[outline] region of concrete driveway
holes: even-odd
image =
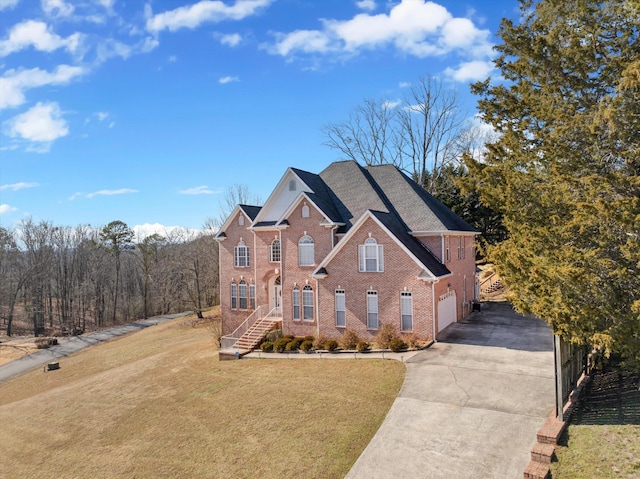
[[[374,478],[445,478],[449,479],[476,478],[522,478],[530,458],[530,451],[536,441],[536,434],[553,408],[555,399],[552,331],[543,321],[515,314],[507,303],[485,303],[481,312],[474,312],[462,322],[452,324],[441,335],[437,343],[407,360],[407,375],[403,387],[379,430],[348,474],[347,479]]]

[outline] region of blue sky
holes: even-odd
[[[118,219],[131,226],[156,225],[200,228],[208,217],[217,217],[224,191],[238,183],[265,201],[289,165],[317,173],[340,156],[323,144],[322,125],[346,120],[349,112],[366,98],[400,99],[406,86],[424,75],[436,76],[459,92],[472,118],[476,100],[469,95],[469,83],[495,74],[491,62],[500,18],[517,18],[517,0],[442,0],[438,2],[361,0],[135,0],[0,0],[0,225],[14,227],[26,217],[60,226],[103,225]]]

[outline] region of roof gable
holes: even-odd
[[[304,181],[302,177],[313,174],[292,168],[288,168],[283,176],[267,200],[259,213],[254,219],[254,224],[274,224],[281,219],[283,214],[296,199],[301,192],[313,192],[312,188]],[[308,174],[301,176],[300,172]]]
[[[320,263],[313,274],[319,277],[326,275],[328,266],[337,254],[351,239],[365,222],[368,218],[372,218],[387,234],[394,241],[400,246],[422,271],[418,276],[422,279],[435,279],[452,273],[441,263],[415,238],[411,236],[397,220],[393,214],[367,210],[363,214],[354,224],[344,237]]]
[[[227,237],[226,231],[230,226],[239,213],[243,215],[246,219],[246,223],[245,226],[249,226],[254,220],[260,211],[261,207],[258,206],[246,205],[241,204],[236,206],[229,216],[225,222],[220,228],[216,234],[215,239],[221,240]]]

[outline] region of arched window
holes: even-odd
[[[234,267],[250,267],[250,255],[248,246],[246,246],[245,242],[241,239],[237,246],[234,247]]]
[[[304,204],[301,210],[301,214],[302,218],[309,218],[310,214],[310,210],[308,205]]]
[[[314,299],[313,290],[310,285],[305,285],[302,292],[303,314],[303,319],[306,321],[313,321],[314,317]]]
[[[359,272],[383,272],[384,270],[383,246],[378,244],[374,238],[368,238],[364,244],[358,246],[359,250]]]
[[[293,288],[292,296],[293,314],[293,320],[299,320],[301,319],[300,314],[300,290],[297,286]]]
[[[299,266],[311,266],[315,264],[314,259],[314,241],[310,236],[306,235],[299,240]]]
[[[240,215],[238,218],[238,225],[240,226],[244,226],[245,222],[245,220],[244,216]]]
[[[296,181],[292,179],[292,180],[289,181],[289,191],[296,191]]]
[[[246,281],[242,280],[238,283],[238,297],[239,309],[244,310],[248,309],[247,294],[247,285]]]
[[[270,247],[270,262],[280,262],[281,258],[281,244],[279,239],[274,239]]]
[[[232,281],[231,286],[231,309],[233,310],[237,309],[237,285],[235,281]]]

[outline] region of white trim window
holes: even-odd
[[[377,291],[367,291],[367,329],[378,329],[379,325],[378,310],[378,295]]]
[[[302,206],[301,211],[301,217],[304,218],[309,218],[310,216],[310,210],[309,206],[305,204],[305,205]]]
[[[310,236],[306,235],[301,237],[298,244],[299,260],[299,266],[312,266],[315,264],[314,257],[314,240]]]
[[[308,321],[314,321],[314,299],[313,290],[310,285],[305,285],[302,291],[303,317],[303,320]]]
[[[239,268],[250,267],[250,253],[249,248],[243,240],[241,239],[237,246],[234,247],[234,266]]]
[[[247,284],[245,280],[241,280],[238,284],[238,309],[243,310],[249,309],[248,307]]]
[[[280,262],[281,260],[281,244],[279,239],[274,239],[271,244],[270,247],[270,257],[269,261],[272,262]]]
[[[292,299],[293,319],[294,321],[298,321],[301,319],[300,310],[300,290],[297,286],[293,288],[292,295]]]
[[[255,311],[256,307],[256,288],[255,283],[251,282],[249,286],[249,297],[250,309]]]
[[[465,259],[465,246],[466,241],[464,236],[460,236],[458,237],[458,241],[457,258],[460,259]]]
[[[233,310],[237,309],[237,285],[235,281],[231,281],[231,309]]]
[[[337,289],[335,292],[335,318],[337,327],[346,327],[346,306],[345,291],[341,289]]]
[[[400,293],[401,324],[401,331],[413,331],[413,308],[412,293],[404,291]]]
[[[363,245],[358,245],[359,259],[359,272],[384,272],[384,256],[383,245],[379,245],[374,238],[368,238]]]
[[[445,236],[444,241],[445,239],[445,261],[447,262],[451,261],[450,242],[450,238],[449,236]]]

